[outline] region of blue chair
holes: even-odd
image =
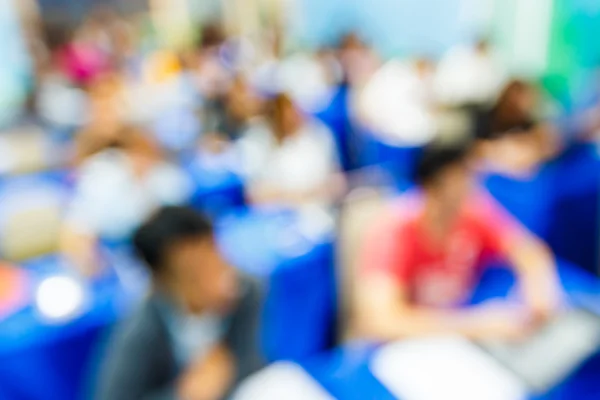
[[[263,350],[268,360],[301,360],[319,353],[331,347],[334,336],[337,297],[333,259],[334,249],[330,237],[315,241],[306,237],[296,228],[295,215],[291,213],[279,212],[245,212],[230,216],[219,224],[218,235],[220,245],[230,262],[242,271],[267,282],[267,291],[261,331],[261,341]]]
[[[196,159],[192,159],[184,164],[192,180],[194,187],[190,202],[193,207],[201,211],[214,218],[223,216],[236,209],[244,207],[246,203],[245,199],[244,186],[241,178],[234,171],[227,169],[222,169],[208,168]]]
[[[530,230],[541,238],[547,240],[550,234],[552,214],[554,207],[554,200],[555,192],[554,187],[555,167],[548,165],[539,170],[536,174],[530,177],[521,179],[497,174],[490,174],[482,177],[483,184],[493,197]]]
[[[600,203],[600,161],[595,144],[576,143],[556,160],[556,172],[553,184],[555,200],[555,204],[551,213],[552,221],[550,228],[549,243],[558,256],[580,266],[588,271],[598,274],[598,258],[600,219],[599,207]]]
[[[350,90],[347,84],[341,84],[336,93],[327,107],[315,114],[315,117],[325,123],[333,133],[341,165],[344,171],[348,171],[358,167],[357,162],[352,145],[352,138],[353,134],[348,105]]]
[[[416,146],[398,146],[386,143],[378,138],[377,134],[366,129],[357,130],[356,139],[359,149],[359,158],[361,167],[365,167],[377,165],[385,169],[389,174],[398,189],[404,190],[414,184],[414,176],[417,162],[423,148]]]

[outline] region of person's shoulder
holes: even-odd
[[[504,217],[508,213],[501,204],[483,187],[476,187],[468,197],[465,208],[465,215],[469,218],[486,222],[490,222],[499,217]]]
[[[316,145],[325,147],[330,146],[333,142],[333,134],[331,130],[323,123],[313,118],[309,118],[305,123],[301,130],[299,137],[305,141],[309,141]]]
[[[84,162],[81,165],[81,169],[85,171],[90,170],[108,170],[118,168],[126,163],[126,156],[121,150],[109,148],[101,151],[86,158]]]
[[[373,226],[374,231],[400,234],[409,231],[422,212],[423,204],[421,192],[411,190],[395,198],[382,208],[377,217]]]
[[[268,123],[265,119],[261,118],[253,118],[248,124],[244,131],[242,136],[239,140],[240,143],[270,143],[272,136],[272,132],[270,127]]]
[[[138,306],[129,316],[118,323],[111,337],[111,347],[119,353],[124,352],[131,352],[141,348],[156,348],[154,347],[146,347],[159,345],[165,339],[166,327],[161,318],[153,298],[149,297]]]

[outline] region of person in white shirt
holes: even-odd
[[[385,142],[393,145],[406,146],[421,145],[430,141],[435,133],[435,118],[432,101],[432,75],[433,68],[429,60],[422,58],[406,62],[397,60],[390,60],[376,72],[358,95],[355,106],[359,121],[365,126],[376,134]]]
[[[144,133],[131,128],[127,128],[120,134],[117,142],[88,158],[79,168],[75,192],[67,210],[61,236],[61,245],[63,253],[74,266],[81,269],[84,274],[93,275],[97,272],[98,265],[96,245],[98,239],[120,242],[127,240],[135,228],[157,208],[163,205],[178,205],[186,202],[190,195],[192,188],[188,177],[176,167],[162,160],[158,150]]]
[[[450,49],[440,62],[435,77],[435,95],[438,102],[447,106],[483,106],[490,105],[499,94],[506,79],[505,74],[486,41],[481,39],[476,45],[461,45]]]
[[[251,201],[256,204],[273,204],[297,208],[303,208],[311,206],[324,207],[331,206],[343,189],[344,181],[341,173],[331,132],[321,123],[305,118],[295,106],[287,95],[279,94],[272,101],[269,108],[268,123],[255,123],[238,143],[245,177],[248,183],[248,194]]]

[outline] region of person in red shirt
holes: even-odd
[[[560,291],[553,258],[544,245],[515,220],[483,190],[476,187],[470,147],[466,145],[444,147],[432,145],[424,150],[417,169],[418,188],[405,194],[393,204],[367,234],[360,257],[360,274],[355,326],[360,337],[378,340],[393,340],[405,337],[433,334],[459,334],[472,338],[516,338],[524,336],[528,331],[549,318],[558,308]],[[514,268],[522,291],[524,307],[507,302],[465,307],[479,279],[482,267],[489,257],[502,257]]]

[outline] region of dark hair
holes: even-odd
[[[476,120],[475,127],[476,137],[480,139],[496,139],[509,134],[526,132],[536,125],[532,114],[532,110],[525,110],[520,107],[517,99],[527,93],[535,90],[534,86],[524,81],[515,79],[511,81],[506,85],[493,108],[484,112],[479,114]]]
[[[427,146],[422,150],[416,167],[415,178],[416,183],[420,185],[427,185],[436,179],[446,168],[464,161],[469,154],[471,147],[471,141],[464,141],[459,144],[445,145],[434,143]]]
[[[200,33],[200,41],[199,45],[200,49],[208,49],[213,47],[217,47],[223,44],[226,40],[226,36],[223,31],[221,27],[218,23],[213,23],[207,25],[203,27]]]
[[[206,218],[189,207],[172,206],[168,206],[160,209],[135,232],[133,238],[133,244],[136,252],[146,263],[153,273],[161,272],[164,264],[167,253],[172,245],[182,240],[194,238],[210,238],[213,234],[213,228],[211,222]]]

